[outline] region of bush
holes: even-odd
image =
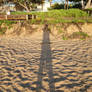
[[[56,10],[51,10],[47,12],[37,12],[31,13],[37,15],[39,19],[40,19],[42,23],[47,22],[51,24],[53,23],[57,23],[68,22],[86,22],[86,20],[82,19],[81,21],[80,18],[82,17],[86,17],[89,15],[87,13],[79,9],[67,9],[69,10],[59,9],[60,10],[54,9]],[[69,19],[72,17],[74,19]],[[68,19],[67,20],[67,18],[68,18]]]
[[[88,15],[86,12],[79,9],[72,9],[64,10],[66,9],[61,9],[57,10],[59,9],[53,9],[55,10],[51,10],[47,12],[28,12],[30,13],[24,12],[14,12],[11,14],[27,14],[31,15],[29,14],[37,15],[37,18],[35,22],[35,20],[31,20],[33,24],[34,23],[38,22],[37,23],[39,22],[40,23],[42,24],[48,22],[50,24],[55,23],[70,22],[85,22],[87,21],[83,19],[81,20],[77,18],[83,17],[87,17]],[[70,17],[73,17],[73,19],[70,19]],[[58,6],[57,3],[56,6]]]
[[[13,26],[11,25],[17,22],[14,21],[4,20],[0,20],[0,34],[4,34],[5,33],[7,28],[9,29]],[[1,27],[2,24],[5,24],[5,27]]]
[[[85,39],[90,37],[87,33],[83,32],[75,32],[69,37],[72,38],[76,38]]]
[[[5,34],[6,30],[6,27],[0,29],[0,34]]]
[[[88,10],[92,11],[92,8],[88,8],[84,10]]]
[[[77,3],[79,4],[75,4],[71,7],[73,8],[77,8],[82,9],[82,7],[81,3]]]
[[[0,25],[4,24],[3,23],[8,26],[14,23],[16,23],[16,21],[12,21],[6,20],[0,20]]]
[[[64,9],[64,4],[55,3],[52,7],[51,5],[51,9]]]

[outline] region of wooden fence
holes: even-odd
[[[36,19],[36,15],[0,15],[0,20],[27,20],[32,19]]]

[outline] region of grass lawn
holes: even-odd
[[[92,17],[91,19],[90,19],[88,14],[85,12],[79,9],[70,9],[66,10],[63,9],[59,10],[51,10],[47,12],[34,12],[36,11],[32,12],[28,12],[30,13],[24,12],[12,12],[12,14],[16,15],[21,14],[19,15],[28,14],[30,15],[31,14],[37,15],[37,19],[35,20],[31,20],[31,23],[42,23],[42,24],[47,22],[48,23],[52,24],[66,22],[64,23],[69,22],[92,22],[92,19],[91,21]]]
[[[65,23],[80,23],[91,22],[92,24],[92,17],[89,16],[86,12],[79,9],[70,9],[66,10],[63,9],[59,10],[51,10],[47,12],[34,12],[36,11],[28,12],[21,12],[19,11],[15,12],[11,12],[12,15],[31,15],[29,14],[37,15],[37,17],[38,18],[34,19],[28,21],[32,24],[42,24],[46,23],[50,24]],[[6,21],[0,21],[0,24],[4,23],[3,22],[7,24],[10,24],[14,21],[11,22],[7,20],[8,21],[4,20]]]

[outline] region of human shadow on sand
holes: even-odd
[[[38,76],[37,90],[37,92],[41,92],[42,88],[44,91],[48,91],[47,90],[43,88],[42,79],[43,81],[43,76],[44,76],[43,72],[46,71],[48,75],[49,91],[51,92],[55,92],[55,88],[54,84],[53,73],[52,62],[51,49],[50,44],[50,40],[49,36],[50,32],[48,29],[48,25],[45,25],[44,29],[43,30],[43,35],[42,48],[41,46],[42,49],[41,54],[39,67]]]

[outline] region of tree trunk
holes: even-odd
[[[52,4],[52,0],[49,0],[50,4],[50,8]]]
[[[64,8],[66,9],[66,0],[65,0],[65,4]]]
[[[42,12],[43,10],[43,3],[42,5]]]
[[[69,4],[68,6],[68,0],[67,1],[67,10],[68,8]]]
[[[92,8],[92,3],[91,2],[92,0],[88,0],[87,5],[86,3],[85,9],[90,8]]]
[[[30,12],[30,9],[27,7],[25,8],[27,12]]]
[[[3,0],[4,4],[6,4],[6,0]]]
[[[27,12],[30,12],[30,9],[26,6],[28,5],[26,5],[19,3],[19,5],[26,9]]]
[[[50,8],[51,6],[52,0],[51,2],[50,0]]]
[[[81,0],[82,9],[84,9],[84,0]]]

